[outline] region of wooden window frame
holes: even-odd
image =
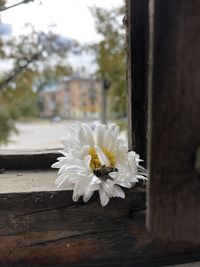
[[[197,167],[200,161],[198,157],[200,142],[200,125],[199,121],[200,111],[200,91],[199,87],[200,67],[200,55],[199,51],[200,43],[200,19],[199,15],[200,5],[200,1],[196,0],[189,1],[185,0],[173,0],[169,1],[165,0],[155,0],[154,13],[152,16],[153,27],[152,66],[151,82],[149,88],[149,118],[150,132],[148,158],[149,163],[150,181],[148,188],[148,226],[152,233],[158,237],[179,240],[183,240],[200,244],[200,227],[199,229],[200,217],[199,207],[200,199],[200,173]]]
[[[33,149],[15,149],[0,149],[0,169],[9,170],[24,170],[33,169],[31,170],[40,169],[50,169],[52,164],[56,162],[57,157],[60,155],[58,151],[59,149],[39,149],[35,150]]]
[[[126,191],[126,200],[112,199],[104,209],[100,206],[97,193],[87,204],[80,200],[75,204],[72,200],[72,193],[68,191],[61,191],[43,190],[22,192],[18,191],[11,193],[6,191],[0,194],[0,266],[51,266],[96,266],[128,266],[145,266],[152,267],[191,262],[199,260],[199,246],[182,242],[165,241],[157,239],[147,232],[145,224],[145,212],[146,193],[145,188],[140,186]],[[147,49],[149,37],[148,30],[148,0],[126,0],[127,11],[124,21],[127,26],[127,79],[129,115],[129,134],[130,148],[136,150],[144,159],[146,156],[147,118],[146,104],[147,100],[148,68],[148,53]],[[35,152],[17,151],[11,155],[7,152],[0,156],[1,167],[6,171],[0,175],[0,179],[7,181],[11,184],[17,181],[23,188],[23,179],[29,177],[30,181],[41,178],[41,184],[52,175],[56,176],[56,172],[47,170],[56,159],[59,154],[55,151],[35,151]]]

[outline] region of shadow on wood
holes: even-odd
[[[112,199],[105,208],[101,208],[97,193],[86,205],[81,200],[76,203],[72,202],[72,192],[62,191],[40,191],[36,192],[0,193],[0,266],[38,266],[110,266],[157,266],[195,261],[200,259],[200,247],[185,243],[163,242],[152,238],[147,232],[145,226],[145,188],[137,187],[127,191],[125,200],[117,199]]]

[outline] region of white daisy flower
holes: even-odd
[[[55,182],[57,186],[67,190],[73,190],[73,200],[77,201],[81,195],[86,203],[91,197],[95,191],[99,191],[99,195],[102,207],[108,203],[110,198],[115,197],[125,198],[125,194],[121,187],[129,188],[135,185],[139,179],[146,180],[147,175],[145,169],[139,165],[140,160],[138,155],[132,151],[128,152],[128,146],[127,142],[119,137],[119,127],[115,125],[107,126],[99,124],[92,130],[87,124],[75,124],[69,128],[69,130],[66,136],[62,141],[65,150],[59,151],[64,155],[58,158],[58,162],[52,165],[53,168],[59,168],[58,174],[59,175]]]

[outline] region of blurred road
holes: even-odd
[[[57,122],[43,121],[39,121],[37,122],[21,122],[16,124],[17,130],[18,130],[18,134],[12,134],[10,138],[10,143],[6,145],[0,146],[0,148],[17,149],[39,149],[59,148],[63,147],[60,141],[64,136],[67,131],[68,127],[74,123],[74,121],[63,121]],[[122,136],[125,137],[127,133],[123,132],[122,131]]]

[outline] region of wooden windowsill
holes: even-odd
[[[196,261],[200,259],[199,250],[199,246],[191,244],[168,242],[155,239],[147,233],[145,225],[145,187],[136,187],[130,190],[126,190],[126,199],[112,198],[106,207],[101,207],[97,192],[86,204],[81,199],[75,203],[72,200],[72,191],[65,191],[59,190],[53,185],[58,172],[51,170],[33,170],[21,171],[17,171],[6,171],[0,175],[0,266],[30,266],[34,267],[51,266],[88,266],[92,267],[98,265],[99,267],[124,266],[132,267],[133,266],[163,266],[174,264]]]
[[[57,151],[60,149],[38,149],[40,150],[27,149],[23,150],[19,149],[0,149],[0,170],[4,169],[7,170],[31,170],[46,169],[44,168],[50,169],[51,165],[56,162],[57,157],[61,156],[59,155],[61,154]]]
[[[7,171],[5,170],[4,172],[0,174],[0,193],[18,193],[31,192],[52,191],[58,191],[58,190],[55,184],[55,180],[57,176],[57,171],[53,170],[21,170],[13,171],[15,170]]]

